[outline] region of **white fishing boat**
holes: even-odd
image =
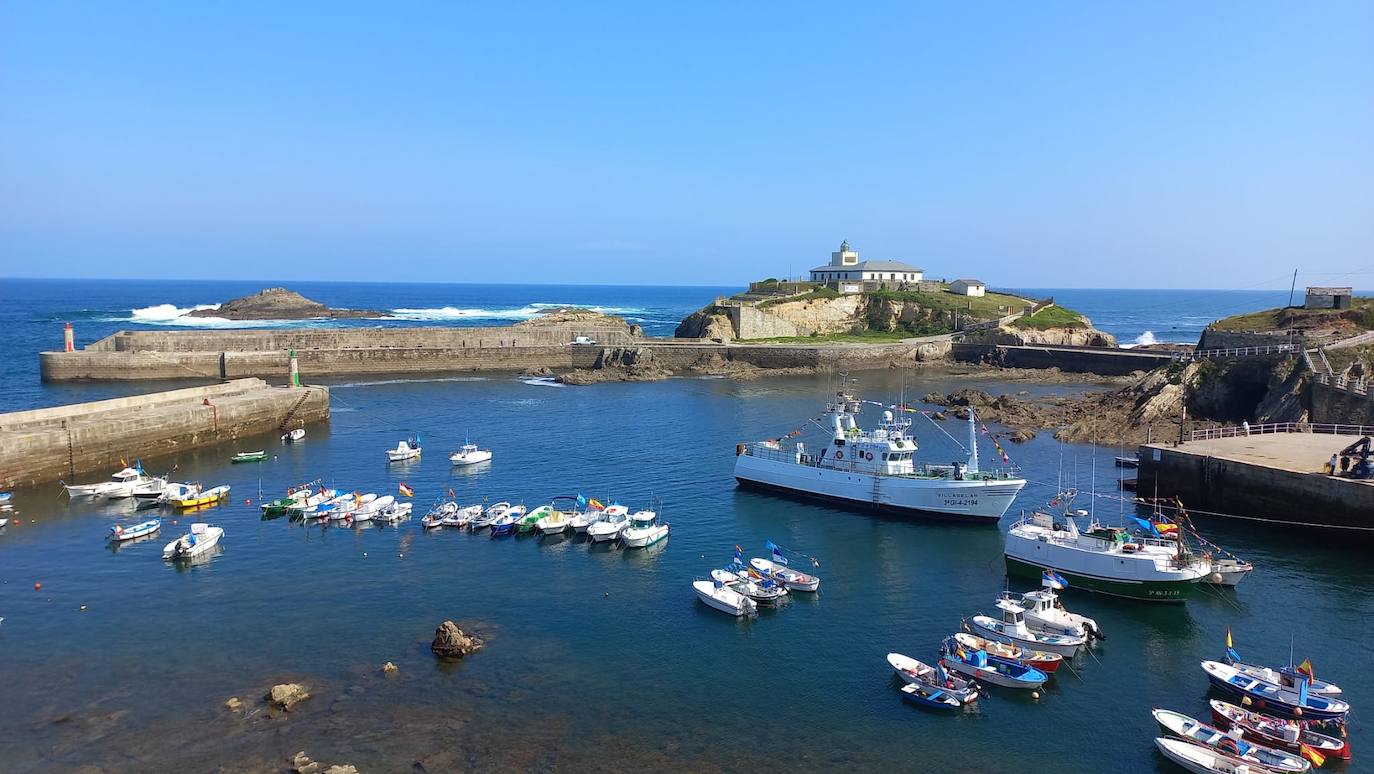
[[[304,439],[306,435],[306,432],[304,428],[295,428],[282,435],[281,438],[282,443],[293,443],[298,442]]]
[[[411,503],[407,502],[395,502],[380,509],[373,517],[373,520],[384,523],[396,523],[410,516],[413,507]]]
[[[213,526],[203,523],[192,523],[190,532],[164,546],[163,555],[164,560],[172,560],[189,559],[204,554],[213,548],[223,536],[224,531],[221,527]]]
[[[8,523],[9,519],[7,518],[0,518],[0,528],[1,528],[5,527]]]
[[[391,449],[386,452],[389,462],[400,462],[419,458],[421,454],[421,448],[418,436],[414,436],[405,440],[399,441],[395,449]]]
[[[698,580],[693,582],[693,587],[699,599],[710,607],[737,617],[757,615],[757,607],[753,600],[742,594],[728,587],[720,581],[706,580]]]
[[[1214,558],[1211,565],[1211,572],[1206,581],[1216,586],[1235,587],[1254,569],[1253,564],[1237,558],[1225,557],[1221,558]]]
[[[455,526],[461,528],[465,528],[469,526],[472,520],[483,516],[484,512],[484,506],[480,504],[473,504],[466,506],[460,506],[455,513],[451,524],[446,522],[445,526]]]
[[[1168,759],[1186,770],[1195,774],[1274,774],[1266,767],[1255,766],[1228,755],[1219,752],[1214,749],[1179,739],[1160,737],[1155,739],[1156,748]]]
[[[354,499],[339,503],[339,506],[329,511],[327,517],[329,521],[340,521],[353,518],[361,510],[371,503],[377,500],[378,496],[374,493],[370,493],[359,495],[355,494]]]
[[[636,512],[628,517],[628,522],[621,533],[620,538],[623,546],[627,548],[640,548],[652,545],[668,537],[670,527],[665,523],[660,523],[656,512],[648,510],[642,510]]]
[[[488,506],[482,514],[472,519],[468,525],[470,530],[475,532],[490,527],[493,522],[498,518],[506,514],[510,510],[511,504],[505,501],[501,501],[490,506]]]
[[[1048,587],[1020,594],[1007,592],[1004,597],[1023,608],[1026,626],[1036,632],[1058,635],[1080,635],[1089,639],[1106,639],[1094,619],[1067,611],[1054,591]]]
[[[224,485],[206,488],[199,484],[180,485],[175,488],[170,483],[159,500],[175,508],[188,509],[198,509],[204,506],[216,505],[227,499],[231,486]]]
[[[490,461],[494,454],[488,449],[482,449],[466,440],[463,445],[449,457],[451,464],[458,466],[468,466]]]
[[[302,513],[302,517],[306,519],[324,519],[339,511],[352,510],[357,495],[351,492],[338,495],[322,503],[306,508]]]
[[[544,535],[551,535],[562,534],[569,528],[571,519],[569,514],[562,510],[551,507],[546,510],[545,514],[535,522],[534,527]]]
[[[293,502],[284,506],[288,514],[300,515],[307,511],[331,500],[338,495],[337,489],[321,489],[312,495],[308,490],[304,490],[305,496],[299,498],[293,495]]]
[[[1001,620],[984,615],[975,615],[967,621],[973,634],[996,640],[1016,644],[1029,649],[1057,653],[1066,657],[1073,657],[1086,641],[1086,637],[1081,634],[1073,635],[1049,634],[1032,631],[1025,623],[1024,608],[1006,598],[996,600],[996,606],[1001,612]]]
[[[754,569],[766,576],[782,582],[788,589],[809,592],[817,591],[821,582],[819,577],[798,571],[776,561],[760,558],[751,558],[750,564]]]
[[[428,529],[445,526],[445,519],[453,520],[458,510],[458,506],[456,502],[450,501],[445,501],[435,505],[421,520],[423,526]]]
[[[604,513],[612,508],[619,509],[622,516],[628,513],[628,509],[624,506],[616,504],[609,506],[602,506],[595,500],[590,500],[586,506],[586,510],[575,513],[570,516],[570,525],[574,532],[580,534],[586,533],[590,526],[601,518]]]
[[[370,500],[366,494],[360,501],[359,507],[349,517],[355,522],[361,522],[370,520],[387,508],[395,503],[395,497],[391,495],[378,496],[372,495]]]
[[[165,477],[151,477],[135,485],[132,491],[132,496],[136,499],[140,506],[149,505],[155,505],[166,488],[168,481]]]
[[[140,466],[125,468],[112,475],[108,481],[93,484],[77,485],[62,484],[69,497],[102,497],[112,499],[121,499],[133,496],[136,488],[143,484],[151,482],[153,478],[145,474]]]
[[[993,524],[1006,512],[1026,482],[1015,469],[982,470],[978,453],[978,426],[974,412],[969,409],[967,460],[944,464],[916,465],[917,440],[910,434],[911,420],[886,409],[876,430],[861,430],[855,422],[863,401],[841,390],[826,409],[831,416],[831,439],[816,452],[797,440],[790,449],[777,440],[738,444],[734,474],[740,485],[847,504],[869,509],[908,515],[940,517],[965,522]]]
[[[597,520],[588,526],[587,535],[594,542],[606,542],[618,539],[628,523],[628,509],[622,506],[612,506],[601,512]]]
[[[156,518],[128,526],[117,524],[110,527],[110,541],[121,542],[132,540],[150,535],[158,531],[161,526],[161,518]]]
[[[751,577],[747,570],[718,569],[711,572],[711,579],[720,581],[735,590],[747,596],[759,605],[776,606],[788,597],[788,592],[785,586],[763,577]]]
[[[1136,536],[1121,528],[1103,526],[1093,520],[1082,533],[1066,509],[1075,492],[1070,491],[1060,495],[1066,502],[1064,514],[1057,516],[1040,510],[1012,525],[1005,538],[1005,557],[1009,575],[1042,579],[1046,570],[1059,573],[1075,588],[1145,601],[1180,603],[1185,601],[1197,584],[1211,572],[1210,560],[1191,551],[1184,541]]]

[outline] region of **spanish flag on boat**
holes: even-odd
[[[414,494],[413,489],[408,486],[405,482],[401,482],[398,487],[399,492],[402,496],[409,497],[413,497]]]
[[[1313,748],[1304,743],[1300,743],[1300,752],[1303,757],[1309,760],[1314,768],[1319,768],[1323,766],[1325,762],[1325,756]]]
[[[1309,680],[1315,680],[1314,670],[1310,658],[1306,658],[1296,667],[1296,671],[1307,676]]]
[[[587,501],[587,505],[591,508],[595,510],[604,510],[605,508],[604,504],[593,498]]]

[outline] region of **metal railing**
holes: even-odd
[[[1179,361],[1192,361],[1204,359],[1222,359],[1258,356],[1272,354],[1291,353],[1297,348],[1292,344],[1280,344],[1278,345],[1256,346],[1217,349],[1197,350],[1190,352],[1180,352],[1174,353],[1173,358]]]
[[[1330,386],[1339,390],[1350,392],[1356,395],[1369,396],[1368,382],[1363,378],[1351,378],[1342,375],[1338,376],[1319,373],[1314,375],[1318,383]]]
[[[1271,423],[1251,425],[1247,429],[1242,426],[1231,426],[1197,429],[1191,431],[1189,440],[1195,441],[1225,438],[1284,433],[1296,433],[1350,435],[1360,436],[1367,435],[1374,435],[1374,426],[1347,424],[1305,423],[1293,423]]]

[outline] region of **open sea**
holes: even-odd
[[[178,569],[161,561],[160,548],[193,520],[167,514],[161,536],[112,550],[103,543],[110,524],[142,520],[124,503],[68,503],[56,485],[14,493],[17,520],[0,533],[0,771],[282,771],[298,749],[325,763],[351,762],[363,771],[816,771],[1105,772],[1176,771],[1153,750],[1152,706],[1208,718],[1208,684],[1197,662],[1222,655],[1227,625],[1247,659],[1273,664],[1310,657],[1320,677],[1341,683],[1351,703],[1355,772],[1374,740],[1361,714],[1373,691],[1374,571],[1366,549],[1312,534],[1198,520],[1207,536],[1258,566],[1237,590],[1200,589],[1185,606],[1152,606],[1066,591],[1068,608],[1096,618],[1108,638],[1052,679],[1038,699],[997,689],[966,712],[938,716],[904,704],[884,656],[892,650],[932,662],[941,639],[972,614],[988,612],[1006,583],[1000,530],[891,519],[737,490],[731,474],[735,442],[783,434],[817,415],[835,386],[831,377],[703,378],[567,387],[528,382],[512,374],[331,381],[333,416],[293,447],[266,436],[151,461],[178,479],[233,486],[228,504],[196,515],[227,532],[209,561]],[[395,493],[401,481],[414,488],[417,512],[452,488],[462,502],[507,500],[536,505],[574,493],[637,506],[658,502],[673,531],[667,542],[646,550],[617,550],[570,538],[489,538],[448,529],[319,527],[259,518],[258,502],[313,478],[349,490]],[[258,290],[264,282],[0,281],[0,347],[9,377],[0,383],[0,412],[184,385],[41,385],[36,351],[60,347],[63,321],[73,322],[80,345],[119,329],[185,324],[180,312]],[[345,325],[507,325],[558,304],[602,308],[667,336],[681,317],[733,288],[291,283],[292,288],[333,306],[379,309],[383,318]],[[1213,318],[1284,303],[1288,292],[1036,290],[1084,313],[1123,341],[1191,341]],[[766,539],[816,559],[823,588],[751,620],[734,620],[695,601],[690,582],[729,562],[737,545],[759,557]],[[1025,444],[1003,444],[1030,482],[1001,526],[1053,496],[1059,478],[1105,495],[1079,501],[1109,524],[1129,516],[1116,492],[1115,449],[1062,444],[1043,433]],[[1104,388],[1094,383],[1049,385],[892,370],[857,373],[860,393],[877,400],[971,386],[994,392],[1062,393]],[[227,711],[222,702],[233,695],[253,704],[272,684],[304,682],[314,696],[286,717]],[[457,664],[438,664],[427,648],[436,625],[450,618],[486,638],[487,647]],[[446,457],[467,436],[496,453],[492,463],[460,473]],[[926,459],[953,460],[954,442],[929,423],[915,426]],[[388,466],[383,452],[415,431],[427,442],[422,461]],[[262,448],[272,455],[262,464],[229,465],[231,452]]]

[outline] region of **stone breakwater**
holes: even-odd
[[[945,357],[949,341],[881,344],[727,344],[701,340],[657,339],[638,336],[625,327],[525,326],[481,328],[366,328],[194,331],[121,331],[74,352],[41,352],[41,377],[46,381],[109,381],[163,379],[231,379],[245,377],[280,377],[288,374],[290,353],[295,352],[305,381],[335,376],[419,374],[451,372],[612,371],[627,359],[669,373],[688,371],[711,372],[749,367],[763,369],[850,367],[883,367]],[[579,337],[596,342],[590,345],[572,344]]]
[[[42,409],[0,414],[0,488],[38,484],[63,479],[73,483],[88,473],[106,474],[121,466],[121,460],[143,459],[145,463],[156,457],[263,433],[275,432],[287,424],[293,427],[329,419],[329,391],[322,387],[274,387],[259,379],[239,379],[227,383]]]

